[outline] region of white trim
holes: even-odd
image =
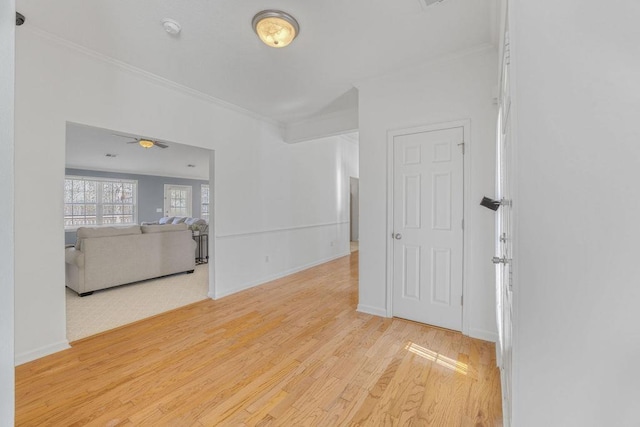
[[[381,308],[360,304],[359,303],[356,310],[362,313],[369,314],[381,317],[389,317],[385,308]]]
[[[57,352],[71,348],[68,340],[64,340],[55,343],[32,350],[19,354],[15,356],[15,362],[16,366],[38,359]]]
[[[209,236],[215,236],[216,230],[216,212],[217,206],[216,199],[217,195],[216,186],[216,151],[212,149],[209,153],[209,200],[210,204],[208,225],[209,224]],[[215,238],[208,238],[209,272],[208,294],[209,298],[215,299],[216,285],[217,281],[216,256],[216,239]]]
[[[151,82],[165,87],[200,99],[260,121],[276,126],[282,130],[284,124],[237,105],[204,93],[189,87],[172,81],[103,54],[50,33],[39,28],[35,27],[31,24],[23,29],[38,36],[60,45],[76,51],[103,62],[108,63],[121,69],[122,70]]]
[[[465,153],[463,157],[463,218],[464,222],[463,237],[463,258],[462,291],[463,297],[470,294],[468,290],[468,261],[470,257],[470,249],[469,238],[471,226],[469,208],[472,204],[470,198],[471,188],[470,175],[471,169],[472,147],[470,135],[471,119],[465,119],[406,128],[389,130],[387,134],[387,225],[386,233],[387,245],[386,286],[386,317],[393,317],[393,306],[392,302],[393,290],[393,241],[390,237],[393,230],[393,178],[394,168],[393,141],[395,136],[458,128],[462,128]],[[468,300],[462,307],[462,332],[465,336],[470,334],[469,323],[469,305]]]
[[[15,349],[16,325],[15,318],[18,311],[15,307],[16,282],[15,231],[15,193],[16,172],[15,163],[15,109],[16,51],[15,0],[0,2],[0,149],[0,193],[3,201],[0,207],[0,216],[3,220],[0,226],[0,383],[0,424],[4,426],[13,426],[15,421]]]
[[[342,221],[340,222],[336,222],[315,224],[299,226],[288,227],[278,228],[263,230],[243,232],[227,234],[223,235],[216,235],[216,239],[225,239],[229,238],[242,237],[252,235],[273,233],[287,231],[299,230],[303,229],[316,228],[339,225],[345,224],[349,224],[349,221]]]
[[[518,111],[517,104],[518,72],[517,39],[518,31],[513,31],[512,23],[515,22],[516,11],[519,6],[513,1],[506,0],[505,25],[508,23],[509,34],[510,86],[511,109],[510,118],[511,154],[510,158],[512,175],[511,174],[512,225],[512,281],[513,285],[512,292],[512,342],[511,365],[511,393],[510,400],[511,414],[503,413],[503,422],[505,427],[518,425],[520,419],[518,409],[521,405],[520,388],[520,372],[519,368],[520,344],[520,293],[518,285],[520,276],[519,261],[520,248],[519,241],[519,182],[517,177],[519,153],[518,146]]]
[[[350,252],[346,252],[316,261],[278,273],[241,285],[235,289],[213,295],[209,291],[208,297],[215,300],[221,298],[258,286],[284,277],[334,260],[340,258],[350,255]]]
[[[481,329],[470,328],[469,331],[468,336],[490,342],[497,343],[498,339],[498,336],[496,332],[489,331]]]

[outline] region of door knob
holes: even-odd
[[[399,233],[395,233],[397,234],[393,235],[394,239],[398,240],[402,239],[402,235]]]

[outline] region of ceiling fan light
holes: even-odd
[[[300,30],[299,25],[294,17],[284,12],[276,10],[265,10],[255,15],[252,21],[252,25],[254,30],[260,39],[267,45],[271,47],[280,48],[285,47],[291,43],[297,36]]]
[[[140,139],[138,144],[144,148],[150,148],[154,146],[154,142],[149,140],[144,139]]]

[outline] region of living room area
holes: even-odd
[[[66,313],[67,338],[71,342],[208,298],[209,285],[209,263],[214,260],[209,255],[209,230],[212,229],[213,195],[209,182],[211,150],[68,122],[66,133],[64,200]]]

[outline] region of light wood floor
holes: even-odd
[[[20,426],[121,426],[218,426],[254,425],[303,426],[381,425],[492,426],[501,424],[500,384],[493,343],[468,338],[453,332],[398,319],[385,319],[357,312],[358,253],[217,301],[204,301],[73,343],[73,348],[16,368],[16,424]]]

